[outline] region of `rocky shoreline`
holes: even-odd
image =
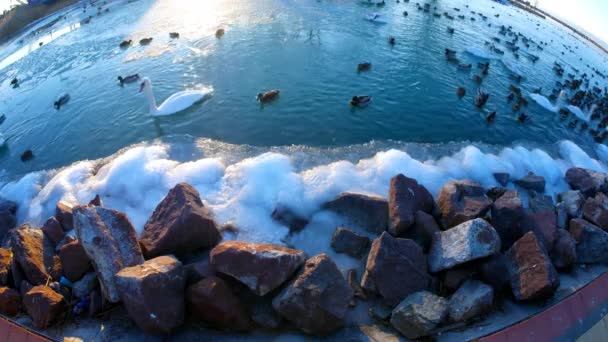
[[[368,320],[394,336],[416,339],[435,335],[455,325],[460,327],[475,323],[499,308],[506,299],[521,303],[541,303],[552,298],[560,284],[560,273],[567,273],[579,264],[607,264],[608,252],[608,175],[590,170],[571,167],[564,176],[571,190],[558,194],[556,204],[550,196],[543,195],[546,180],[533,174],[511,182],[509,174],[495,174],[496,181],[503,186],[486,189],[471,180],[454,180],[444,185],[436,200],[422,184],[399,173],[390,180],[388,199],[356,193],[343,193],[319,208],[349,219],[350,227],[326,227],[334,231],[328,254],[308,255],[297,249],[277,245],[223,240],[222,232],[238,230],[229,224],[220,226],[203,203],[196,189],[185,183],[177,184],[157,206],[139,238],[125,213],[104,207],[99,195],[88,204],[75,206],[58,201],[55,214],[39,229],[26,224],[16,227],[16,204],[6,200],[0,201],[0,312],[9,317],[30,317],[32,327],[43,331],[91,317],[103,321],[111,310],[125,310],[129,318],[146,334],[166,335],[179,333],[182,326],[193,323],[214,330],[238,333],[266,331],[281,333],[299,332],[313,336],[332,336],[343,333],[347,317],[364,302]],[[278,207],[271,216],[287,227],[295,234],[307,228],[309,218],[301,217],[288,208]],[[341,270],[331,257],[332,253],[345,254],[360,262],[360,269]]]

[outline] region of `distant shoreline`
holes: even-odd
[[[528,4],[520,0],[510,0],[515,6],[527,11],[544,19],[548,17],[569,29],[581,37],[590,42],[601,50],[608,55],[608,49],[598,42],[584,33],[578,30],[569,24],[545,11],[541,9]]]

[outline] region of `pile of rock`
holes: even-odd
[[[59,201],[55,216],[48,219],[40,230],[26,224],[15,228],[15,204],[0,200],[0,233],[4,232],[4,248],[0,251],[0,313],[13,316],[25,309],[36,328],[44,329],[73,315],[93,315],[108,306],[122,305],[136,324],[147,333],[172,333],[188,319],[203,322],[211,328],[236,331],[295,328],[307,334],[327,335],[343,327],[349,308],[362,303],[369,306],[371,317],[412,339],[433,335],[445,324],[475,320],[492,311],[505,295],[521,302],[549,298],[559,286],[559,272],[568,272],[576,263],[599,263],[608,261],[608,175],[574,167],[566,172],[566,179],[572,190],[559,194],[557,204],[542,194],[545,179],[531,174],[513,183],[529,192],[529,206],[525,207],[517,191],[498,187],[487,190],[477,183],[466,180],[451,181],[442,188],[436,201],[426,188],[413,179],[400,174],[391,179],[388,199],[344,192],[321,207],[353,222],[353,227],[337,227],[331,242],[333,250],[360,260],[363,272],[358,280],[356,270],[349,270],[346,277],[328,255],[307,256],[303,251],[276,245],[222,240],[218,225],[194,188],[184,182],[171,189],[147,222],[139,240],[127,216],[119,211],[104,208],[99,197],[86,206],[72,206]],[[307,220],[284,209],[273,212],[273,217],[286,225],[306,229]],[[510,176],[497,173],[497,181],[507,186]]]

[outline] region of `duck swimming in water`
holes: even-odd
[[[394,46],[396,44],[396,40],[395,37],[391,37],[393,36],[389,37],[388,43],[392,46]]]
[[[153,38],[151,37],[147,38],[145,38],[140,40],[140,45],[148,45],[152,42]]]
[[[520,113],[517,118],[518,122],[523,123],[529,120],[530,117],[526,114],[524,113]]]
[[[220,38],[224,36],[225,32],[226,31],[222,28],[218,28],[220,29],[216,30],[215,36],[219,39]]]
[[[458,66],[459,69],[464,70],[470,70],[472,68],[472,64],[460,63]]]
[[[262,93],[258,93],[256,99],[261,103],[268,103],[273,101],[277,99],[279,95],[280,91],[275,89]]]
[[[456,92],[458,97],[461,98],[465,96],[466,94],[466,89],[463,87],[458,87]]]
[[[496,111],[492,111],[494,112],[490,112],[486,117],[486,121],[490,123],[495,121],[496,117]]]
[[[371,69],[372,65],[370,62],[366,62],[362,63],[359,63],[357,67],[357,71],[361,72],[362,71],[369,71]]]
[[[23,152],[20,158],[22,162],[26,162],[29,161],[34,158],[34,155],[32,151],[31,150],[27,150]]]
[[[122,41],[119,45],[119,47],[125,49],[132,45],[132,40],[124,40],[126,41]]]
[[[58,110],[64,105],[68,103],[70,99],[70,95],[68,94],[63,94],[58,100],[54,102],[54,107]]]
[[[180,34],[177,32],[173,32],[169,33],[170,38],[172,39],[176,39],[180,38]]]
[[[478,89],[477,94],[475,100],[475,105],[479,108],[483,107],[487,102],[489,98],[490,94],[486,93],[480,89]]]
[[[350,102],[351,105],[357,107],[365,107],[371,103],[372,97],[370,96],[353,96],[353,97]]]
[[[134,83],[140,80],[140,76],[138,74],[135,74],[127,76],[124,79],[122,76],[118,76],[118,78],[117,78],[120,83],[120,86],[122,86],[125,84],[129,84]]]
[[[12,83],[10,83],[13,88],[15,88],[19,87],[19,80],[16,78],[15,78],[10,82]]]

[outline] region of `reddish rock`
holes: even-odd
[[[533,232],[528,232],[512,246],[506,254],[507,267],[510,278],[510,282],[515,298],[521,301],[547,298],[553,294],[560,284],[557,272],[545,252],[542,245]]]
[[[415,222],[414,226],[409,229],[407,233],[402,237],[412,239],[422,247],[424,251],[428,251],[430,247],[433,238],[435,234],[441,231],[439,226],[433,216],[422,211],[417,211],[415,215]]]
[[[205,278],[212,276],[216,274],[215,268],[210,263],[208,258],[197,261],[184,265],[185,273],[188,285],[193,284]]]
[[[49,278],[57,280],[61,277],[61,264],[59,258],[55,255],[53,243],[46,237],[40,229],[33,229],[26,225],[20,227],[11,231],[11,245],[14,257],[19,264],[29,282],[35,285],[46,284]]]
[[[169,333],[181,325],[184,319],[185,303],[184,297],[185,281],[184,271],[181,262],[172,256],[162,256],[147,261],[143,264],[124,268],[115,274],[116,287],[123,303],[129,315],[145,333]]]
[[[65,306],[64,301],[64,297],[46,286],[35,286],[23,296],[23,303],[28,314],[33,319],[33,324],[36,329],[46,329],[63,313]]]
[[[365,290],[376,293],[382,297],[385,303],[392,306],[397,304],[411,293],[427,289],[431,279],[427,271],[427,259],[423,252],[422,248],[413,241],[408,239],[395,238],[386,231],[372,243],[361,285]]]
[[[304,262],[306,258],[302,251],[269,244],[259,244],[231,241],[223,242],[214,248],[210,253],[210,262],[217,271],[228,275],[238,280],[247,286],[255,293],[262,296],[281,286],[285,281],[289,279]]]
[[[587,264],[598,263],[608,263],[608,234],[607,232],[583,219],[571,219],[569,227],[569,231],[576,242],[576,247],[577,263]]]
[[[523,235],[522,229],[520,225],[524,214],[522,202],[516,191],[509,190],[507,191],[493,203],[491,210],[491,221],[492,225],[499,235],[501,240],[501,246],[502,250],[506,250]]]
[[[583,217],[588,221],[605,230],[608,230],[608,197],[602,193],[598,193],[592,198],[588,198],[585,202],[582,209]]]
[[[13,262],[13,252],[9,249],[0,248],[0,286],[6,286],[7,284],[9,274],[11,269],[11,265]]]
[[[319,335],[326,335],[342,327],[344,318],[353,294],[352,290],[333,261],[326,254],[321,254],[307,260],[302,270],[273,300],[273,306],[280,315],[305,333]]]
[[[358,258],[364,255],[370,243],[370,239],[368,237],[358,234],[347,228],[339,227],[334,233],[330,244],[333,249],[338,253],[343,253],[351,256],[355,258]]]
[[[564,229],[558,229],[557,233],[557,237],[550,255],[553,265],[558,269],[565,269],[569,268],[575,264],[577,258],[576,251],[576,241],[572,237],[568,231]]]
[[[434,199],[428,190],[414,179],[398,174],[391,179],[389,190],[389,232],[394,236],[400,236],[406,232],[415,222],[415,214],[418,210],[431,214],[435,206]]]
[[[529,174],[522,178],[513,182],[517,185],[523,188],[528,190],[532,190],[543,194],[545,187],[545,181],[544,177],[536,175],[530,172]]]
[[[598,192],[608,192],[608,177],[606,174],[582,168],[575,167],[568,170],[565,175],[567,183],[569,184],[572,189],[581,191],[582,194],[587,197],[595,195]]]
[[[154,212],[146,224],[140,238],[143,254],[147,259],[166,254],[182,254],[194,251],[198,249],[206,249],[214,246],[222,239],[216,223],[208,209],[204,207],[197,190],[185,183],[180,183],[170,190],[167,196],[159,203]]]
[[[0,287],[0,312],[4,315],[11,316],[11,317],[16,315],[20,312],[22,307],[21,302],[21,297],[18,291],[10,288],[4,287]]]
[[[325,203],[321,208],[332,211],[347,218],[349,223],[351,223],[370,232],[379,234],[386,230],[388,225],[388,202],[383,198],[361,194],[349,193],[342,193],[330,202]]]
[[[59,255],[62,264],[64,276],[71,281],[74,282],[82,278],[91,268],[90,260],[81,244],[77,240],[63,246],[59,251]]]
[[[56,206],[56,210],[55,217],[60,223],[65,231],[69,231],[74,228],[73,223],[73,206],[63,201],[59,201]]]
[[[252,324],[246,311],[244,303],[235,295],[225,281],[215,276],[212,276],[199,281],[187,288],[186,295],[187,304],[189,313],[196,319],[209,323],[216,328],[226,330],[247,331],[252,328]]]
[[[459,180],[449,182],[442,187],[438,199],[438,205],[444,220],[446,227],[450,228],[467,221],[477,218],[484,217],[489,208],[492,203],[485,195],[485,189],[478,183],[467,180]]]
[[[97,272],[104,298],[111,302],[118,302],[120,298],[115,283],[114,275],[123,268],[138,265],[144,262],[134,228],[125,214],[117,211],[93,206],[79,206],[74,208],[74,225],[79,241]]]
[[[64,237],[65,234],[61,225],[55,217],[50,217],[45,223],[41,229],[44,233],[55,245],[60,243]]]
[[[551,198],[550,196],[540,195],[531,195],[529,202],[529,207],[525,211],[524,217],[521,223],[522,230],[525,234],[530,231],[534,232],[536,236],[543,245],[546,251],[551,251],[557,237],[557,232],[558,228],[557,223],[557,214]]]
[[[99,194],[96,194],[94,198],[89,202],[89,205],[97,206],[99,207],[103,207],[103,202]]]
[[[76,239],[70,235],[68,235],[66,234],[62,240],[55,246],[55,251],[58,252],[59,252],[61,248],[65,245],[70,243],[77,240]]]

